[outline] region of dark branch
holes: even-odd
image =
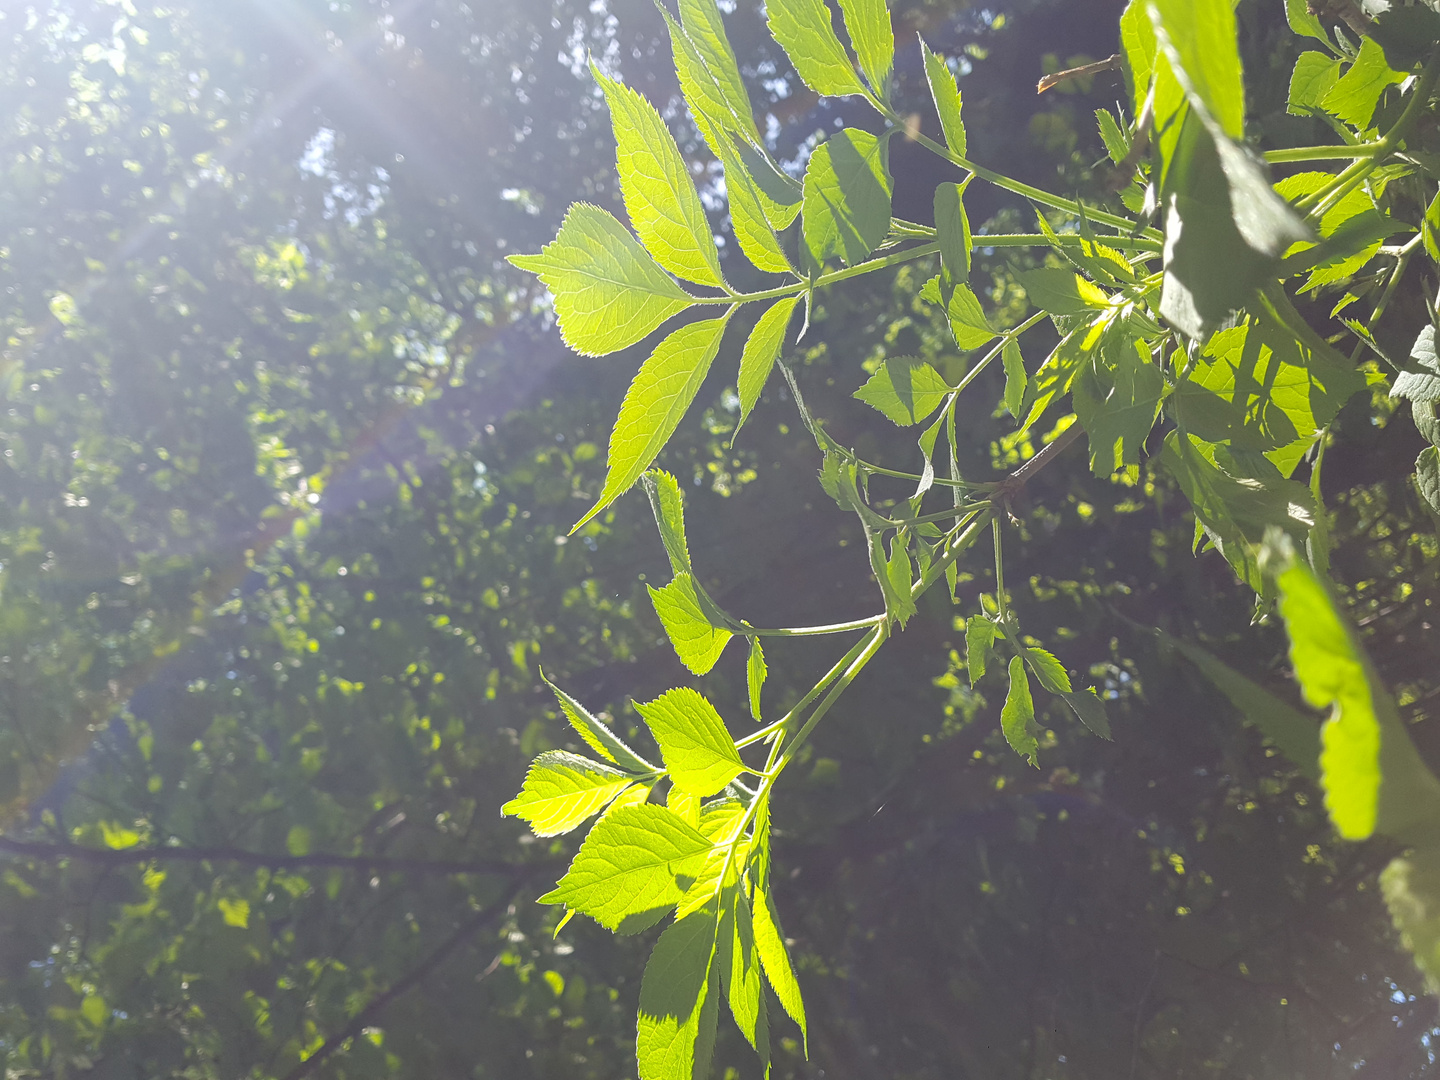
[[[500,861],[460,861],[354,856],[320,853],[301,855],[281,855],[227,848],[180,847],[135,847],[120,849],[106,849],[64,844],[34,843],[0,837],[0,853],[54,861],[69,859],[110,867],[161,861],[198,863],[207,862],[226,862],[244,866],[285,869],[334,868],[361,872],[454,875],[479,874],[518,874],[540,869],[542,864],[519,865]]]
[[[389,1004],[416,987],[438,969],[459,945],[485,928],[506,910],[529,878],[529,873],[522,873],[505,891],[499,899],[462,924],[411,971],[374,998],[349,1021],[344,1028],[329,1037],[318,1050],[285,1076],[283,1080],[300,1080],[311,1075],[330,1056],[347,1042],[363,1032]],[[492,963],[480,976],[488,974],[496,965]]]

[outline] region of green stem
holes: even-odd
[[[1004,625],[1007,608],[1007,601],[1003,575],[1003,554],[1000,522],[998,517],[993,517],[991,522],[994,539],[995,570],[996,588],[996,600],[1001,624]]]
[[[996,356],[1002,353],[1005,346],[1012,340],[1048,316],[1048,313],[1042,310],[1035,313],[1013,329],[1005,332],[995,346],[971,368],[954,389],[956,395],[963,391],[986,367]]]
[[[887,623],[881,623],[873,628],[859,643],[859,650],[801,728],[789,742],[774,764],[767,771],[767,780],[772,783],[790,762],[818,723],[873,657],[888,638],[889,631]]]
[[[1265,151],[1263,155],[1265,161],[1269,163],[1293,163],[1315,161],[1353,159],[1367,158],[1377,153],[1382,144],[1376,142],[1351,145],[1340,145],[1301,147]]]
[[[737,304],[781,298],[803,292],[808,288],[819,288],[939,252],[939,242],[934,242],[823,274],[810,281],[800,281],[770,289],[749,293],[738,293],[717,297],[697,297],[691,301],[695,304]]]
[[[792,628],[759,629],[747,627],[737,632],[737,636],[778,637],[800,637],[828,635],[869,628],[885,618],[884,614],[842,623]]]
[[[872,101],[880,113],[898,129],[905,131],[906,135],[944,159],[1003,189],[1022,196],[1042,205],[1067,212],[1116,229],[1129,235],[1134,229],[1135,223],[1125,218],[1094,208],[1084,206],[1079,202],[1062,198],[980,166],[921,133],[909,129],[902,118],[892,110]],[[1146,229],[1140,234],[1158,241],[1164,238],[1155,229]]]

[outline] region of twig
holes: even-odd
[[[1121,57],[1118,53],[1104,60],[1056,72],[1042,77],[1037,84],[1037,95],[1066,81],[1097,74],[1108,71],[1120,70]]]

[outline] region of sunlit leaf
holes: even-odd
[[[1164,48],[1177,75],[1192,99],[1200,103],[1229,139],[1240,140],[1244,135],[1244,89],[1235,16],[1231,0],[1148,0],[1148,6],[1160,45]]]
[[[631,486],[653,461],[673,433],[697,393],[719,349],[732,307],[720,318],[690,323],[677,329],[661,341],[649,358],[644,362],[626,394],[610,437],[607,476],[601,495],[589,512],[570,530],[575,532]]]
[[[541,754],[530,766],[520,793],[501,807],[501,815],[518,817],[528,822],[537,836],[551,836],[568,832],[599,811],[632,782],[632,776],[624,771],[557,749]]]
[[[1132,344],[1123,342],[1098,350],[1081,369],[1074,382],[1072,400],[1078,418],[1088,436],[1092,471],[1097,475],[1108,476],[1120,468],[1139,464],[1144,445],[1158,417],[1165,383],[1158,366],[1150,360],[1148,346],[1142,341]]]
[[[1290,29],[1297,34],[1317,39],[1329,44],[1329,39],[1319,18],[1309,11],[1309,0],[1285,0],[1285,10]]]
[[[951,388],[929,363],[910,357],[897,357],[885,361],[876,372],[853,396],[874,408],[898,426],[909,426],[921,422],[943,403]]]
[[[942,259],[942,268],[952,282],[963,283],[968,279],[971,263],[972,234],[963,203],[964,184],[942,183],[936,187],[933,201],[937,235]]]
[[[652,604],[680,660],[695,675],[704,675],[714,667],[732,636],[728,630],[713,626],[706,617],[696,593],[695,585],[689,574],[682,573],[675,576],[670,583],[660,589],[648,587]]]
[[[555,239],[538,254],[509,256],[510,263],[537,274],[552,294],[561,337],[570,348],[583,355],[603,355],[634,344],[691,303],[693,299],[663,270],[617,219],[604,210],[583,202],[570,207]]]
[[[803,243],[814,266],[819,267],[831,254],[838,254],[847,266],[863,261],[885,238],[889,231],[892,183],[888,164],[887,139],[848,127],[814,149],[805,171],[802,217]]]
[[[737,384],[741,408],[741,416],[737,429],[743,425],[760,396],[782,348],[785,336],[799,296],[780,298],[763,313],[747,339],[742,354]]]
[[[758,883],[754,889],[753,920],[756,950],[759,954],[765,974],[783,1009],[800,1027],[804,1046],[808,1056],[808,1034],[802,994],[793,969],[773,901],[767,888]]]
[[[1130,102],[1133,115],[1139,115],[1143,109],[1154,72],[1157,44],[1154,27],[1146,7],[1147,0],[1130,0],[1120,18],[1121,56],[1130,90]],[[1163,112],[1159,119],[1165,119]]]
[[[662,118],[652,105],[634,89],[608,78],[592,64],[592,73],[603,90],[610,109],[617,145],[617,168],[626,209],[637,235],[659,264],[684,279],[706,286],[724,287],[714,237],[687,166]]]
[[[920,44],[927,81],[937,110],[946,144],[955,155],[962,158],[966,156],[967,148],[966,130],[962,118],[963,99],[954,75],[943,58],[928,48],[922,38]]]
[[[640,1080],[691,1080],[708,1075],[709,1048],[713,1045],[715,1026],[718,1020],[718,974],[712,965],[719,922],[718,905],[712,904],[704,910],[673,924],[661,935],[646,966],[640,992],[637,1040],[637,1054]]]
[[[1292,74],[1287,101],[1287,111],[1293,115],[1307,115],[1320,108],[1323,99],[1340,77],[1340,63],[1326,54],[1314,50],[1302,52],[1296,61]]]
[[[1384,51],[1371,37],[1362,38],[1358,56],[1338,82],[1325,94],[1320,107],[1346,123],[1362,130],[1367,129],[1381,95],[1387,86],[1402,82],[1407,73],[1393,70],[1387,63]]]
[[[767,676],[767,668],[760,638],[756,636],[752,637],[747,663],[747,686],[751,715],[757,721],[761,720],[761,692]]]
[[[630,772],[638,774],[653,774],[659,770],[634,752],[602,722],[591,714],[575,699],[547,679],[542,673],[542,678],[554,694],[570,724],[590,748],[607,760]]]
[[[850,59],[834,30],[831,13],[824,0],[768,0],[766,11],[771,34],[787,53],[798,75],[810,88],[823,95],[864,94],[864,88]]]
[[[908,551],[908,543],[903,540],[901,534],[892,538],[890,556],[885,565],[885,574],[882,583],[886,599],[887,616],[898,623],[903,628],[916,609],[911,593],[912,577],[912,566]]]
[[[723,721],[711,703],[695,689],[684,687],[668,691],[652,701],[635,705],[656,739],[673,783],[682,790],[702,797],[715,794],[738,776],[744,767]]]
[[[759,133],[755,126],[750,101],[733,52],[725,32],[719,9],[714,0],[679,0],[680,20],[686,34],[693,43],[727,108],[728,114],[738,121],[740,131],[754,141],[759,142]]]
[[[848,33],[863,71],[873,91],[883,100],[888,97],[888,85],[894,58],[894,37],[885,0],[839,0]]]
[[[1053,654],[1042,648],[1030,647],[1025,650],[1025,659],[1029,667],[1034,673],[1044,689],[1055,694],[1071,693],[1072,689],[1070,678],[1064,667]]]
[[[1108,307],[1110,303],[1109,295],[1093,283],[1070,270],[1057,268],[1041,268],[1017,273],[1017,277],[1033,304],[1051,314],[1058,315],[1072,315],[1091,314],[1097,309]]]
[[[946,314],[954,339],[960,348],[966,350],[978,349],[993,339],[996,334],[972,289],[967,284],[956,284],[951,291],[946,306]]]
[[[1102,141],[1112,162],[1118,164],[1126,158],[1130,149],[1128,136],[1121,128],[1114,115],[1108,109],[1096,109],[1095,115]]]
[[[1038,731],[1035,719],[1034,708],[1024,661],[1018,656],[1014,656],[1009,663],[1009,688],[1001,714],[1002,731],[1010,747],[1033,765],[1038,767]]]
[[[1007,410],[1014,419],[1020,419],[1022,409],[1028,383],[1028,378],[1020,348],[1014,337],[1006,341],[1002,351],[1002,361],[1006,377],[1006,381],[1003,400]]]
[[[976,685],[984,675],[998,631],[994,623],[980,614],[966,620],[965,632],[967,668],[972,687]]]

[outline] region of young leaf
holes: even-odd
[[[972,233],[963,205],[964,184],[942,183],[936,189],[933,202],[937,236],[942,260],[942,268],[951,283],[959,284],[967,281],[971,266]]]
[[[985,315],[977,297],[967,284],[955,284],[946,305],[947,318],[955,341],[961,349],[969,350],[978,349],[997,335]]]
[[[640,1080],[687,1080],[708,1075],[708,1048],[713,1045],[714,1027],[717,1021],[718,974],[712,964],[719,921],[718,905],[714,904],[691,917],[676,922],[661,935],[647,964],[641,985],[637,1031],[637,1054]]]
[[[682,93],[701,133],[709,146],[718,153],[716,136],[731,131],[744,129],[747,137],[750,129],[746,128],[743,116],[737,115],[727,94],[703,58],[695,39],[669,13],[664,4],[656,3],[657,7],[666,24],[672,47],[672,54]],[[744,116],[750,112],[747,99],[744,106]]]
[[[783,273],[793,271],[790,263],[766,216],[762,193],[754,179],[742,164],[738,150],[728,134],[720,132],[713,136],[715,148],[723,166],[732,227],[741,250],[758,269],[769,272]]]
[[[840,0],[846,27],[861,67],[874,93],[883,100],[888,99],[888,86],[894,59],[894,38],[889,14],[884,0]]]
[[[1128,137],[1110,111],[1102,108],[1098,109],[1095,113],[1102,141],[1112,162],[1118,164],[1125,159],[1129,152],[1130,146]]]
[[[652,469],[644,474],[643,481],[662,540],[675,575],[692,573],[684,522],[684,498],[682,490],[674,476],[662,470]]]
[[[975,615],[966,621],[965,631],[967,667],[972,687],[976,686],[984,675],[998,630],[995,624],[982,615]]]
[[[1348,70],[1321,100],[1321,108],[1348,124],[1361,130],[1369,128],[1372,117],[1381,95],[1387,86],[1404,81],[1406,73],[1392,70],[1386,61],[1384,51],[1371,37],[1362,38],[1359,54]]]
[[[626,394],[610,439],[606,481],[598,501],[570,531],[579,529],[629,488],[649,466],[673,433],[699,389],[718,351],[732,307],[720,318],[695,322],[682,326],[663,339],[641,367]]]
[[[1002,360],[1006,377],[1004,396],[1005,407],[1012,417],[1019,420],[1028,382],[1028,377],[1024,366],[1023,357],[1018,343],[1013,337],[1006,341],[1002,351]]]
[[[964,158],[967,150],[966,131],[961,117],[962,99],[955,77],[942,57],[928,48],[921,38],[920,43],[927,80],[938,114],[947,147],[958,157]]]
[[[1065,692],[1060,695],[1090,731],[1103,739],[1110,740],[1112,736],[1108,716],[1103,702],[1093,688],[1078,692]]]
[[[1168,55],[1173,69],[1193,101],[1199,103],[1229,139],[1240,140],[1244,135],[1244,90],[1236,22],[1231,0],[1149,0],[1148,7],[1157,32],[1157,39]]]
[[[802,204],[802,236],[813,265],[818,268],[829,255],[838,254],[847,266],[860,262],[884,240],[890,229],[892,180],[888,166],[887,139],[860,130],[845,128],[815,149],[806,166]]]
[[[726,36],[719,9],[714,0],[679,0],[680,19],[685,33],[693,43],[725,104],[728,112],[740,125],[738,130],[748,139],[758,144],[760,137],[754,123],[753,112],[734,54]]]
[[[886,597],[887,615],[904,627],[909,618],[915,614],[916,608],[911,594],[912,576],[912,567],[908,552],[908,539],[903,532],[892,538],[890,557],[885,566],[884,592]]]
[[[606,805],[634,780],[632,776],[620,770],[565,751],[549,751],[538,756],[528,770],[521,792],[501,808],[502,815],[518,817],[528,822],[537,836],[554,836],[570,831]]]
[[[1424,449],[1416,460],[1416,478],[1418,490],[1433,512],[1440,514],[1440,450],[1433,445]]]
[[[1012,749],[1030,762],[1034,766],[1038,767],[1038,744],[1034,708],[1024,662],[1019,656],[1014,656],[1009,663],[1010,685],[1001,715],[1002,732]]]
[[[712,845],[708,839],[667,808],[647,803],[619,808],[598,821],[587,836],[565,876],[552,891],[539,898],[540,903],[561,904],[593,918],[608,929],[615,930],[627,917],[667,910],[684,896],[676,877],[693,877]]]
[[[738,390],[741,408],[741,417],[736,430],[744,424],[760,395],[783,345],[784,337],[799,297],[782,297],[764,312],[750,334],[743,349],[738,378]]]
[[[689,825],[701,831],[714,843],[714,838],[700,828],[701,816],[701,797],[684,791],[672,784],[669,788],[666,797],[666,806]],[[714,854],[713,850],[707,855],[707,859]]]
[[[773,901],[766,887],[757,883],[754,890],[753,919],[756,951],[759,955],[767,978],[785,1012],[800,1026],[803,1043],[808,1058],[808,1035],[802,995],[792,967]]]
[[[768,1074],[770,1060],[768,1016],[763,986],[762,964],[756,947],[753,919],[749,899],[744,888],[727,892],[725,914],[717,944],[717,958],[722,982],[735,1022],[747,1040],[760,1056],[763,1067]]]
[[[632,773],[639,774],[654,774],[660,771],[633,751],[603,723],[591,714],[576,700],[545,677],[542,672],[542,680],[550,687],[570,724],[588,745],[605,759]]]
[[[823,95],[864,94],[864,88],[843,46],[834,30],[831,14],[824,0],[771,0],[766,5],[768,23],[772,35],[785,51],[799,76],[810,88]]]
[[[1287,102],[1287,112],[1293,115],[1309,115],[1319,109],[1322,101],[1340,77],[1340,62],[1319,51],[1310,50],[1301,53],[1297,59],[1292,73]]]
[[[768,673],[760,638],[756,636],[751,638],[751,644],[747,664],[747,685],[751,715],[757,722],[761,720],[761,692]]]
[[[1064,667],[1054,655],[1044,649],[1031,647],[1025,650],[1025,658],[1028,665],[1034,673],[1044,689],[1055,694],[1065,694],[1073,691],[1069,676]]]
[[[648,587],[653,606],[681,662],[695,675],[706,675],[715,665],[732,636],[728,630],[713,626],[705,616],[696,593],[696,588],[690,574],[675,575],[670,583],[660,589]]]
[[[572,204],[555,239],[538,254],[509,256],[511,264],[536,274],[553,295],[557,322],[564,342],[580,355],[599,356],[622,349],[640,340],[672,316],[688,307],[692,300],[611,214],[591,204]]]
[[[1307,0],[1285,0],[1285,7],[1288,24],[1294,33],[1323,41],[1328,45],[1329,39],[1323,26],[1318,17],[1310,12]]]
[[[636,703],[636,707],[656,739],[673,783],[680,789],[702,797],[717,793],[738,776],[744,766],[721,718],[709,701],[697,691],[689,687],[672,689],[649,703]]]
[[[617,146],[617,167],[626,209],[638,236],[660,265],[688,281],[719,288],[724,288],[714,237],[686,165],[665,123],[653,106],[634,89],[607,78],[592,62],[592,72],[602,88],[611,111]]]
[[[897,357],[884,362],[879,369],[853,396],[877,410],[898,426],[913,426],[928,417],[945,399],[952,389],[929,363],[910,357]]]

